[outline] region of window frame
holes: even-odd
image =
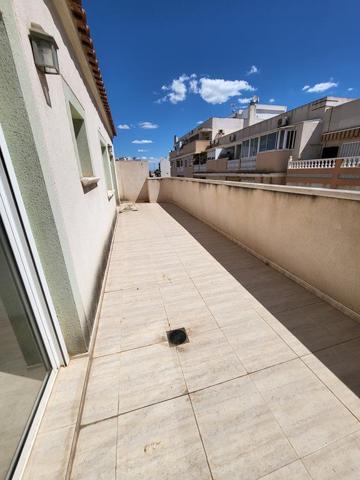
[[[69,129],[70,129],[74,152],[79,172],[79,177],[85,194],[94,188],[96,188],[100,177],[96,176],[90,146],[86,114],[85,110],[75,95],[67,84],[63,82],[63,86],[69,123]],[[76,136],[74,122],[73,111],[75,111],[75,115],[79,117],[78,119],[82,121],[82,139],[85,140],[85,158],[79,151],[78,140]]]

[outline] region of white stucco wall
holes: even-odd
[[[77,304],[80,319],[84,332],[90,329],[94,305],[94,294],[98,286],[105,245],[108,241],[116,211],[116,197],[109,200],[105,180],[100,144],[100,135],[107,144],[112,145],[111,140],[101,120],[95,105],[90,97],[80,72],[74,61],[75,57],[66,45],[67,39],[61,30],[61,24],[43,0],[32,0],[28,2],[21,0],[13,0],[11,5],[7,0],[0,0],[0,8],[4,10],[8,17],[12,16],[13,25],[9,22],[7,28],[10,42],[19,42],[21,51],[14,57],[22,90],[43,172],[63,251]],[[64,91],[69,87],[84,110],[87,134],[94,176],[101,177],[97,187],[85,194],[80,181],[80,174],[74,147]],[[52,106],[47,105],[38,73],[35,67],[28,35],[31,22],[39,24],[50,35],[54,37],[59,48],[58,54],[61,75],[45,75]]]
[[[170,163],[169,159],[165,158],[161,158],[160,161],[161,178],[162,177],[169,177],[170,175]]]

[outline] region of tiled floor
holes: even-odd
[[[137,211],[126,211],[119,215],[95,348],[71,479],[138,480],[180,479],[185,480],[359,480],[360,473],[360,326],[310,293],[267,266],[219,234],[173,205],[140,204]],[[177,327],[186,327],[190,342],[177,347],[169,347],[165,331]]]

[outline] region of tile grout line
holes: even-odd
[[[360,423],[359,419],[342,400],[338,396],[338,395],[333,392],[330,388],[318,375],[311,367],[307,365],[302,357],[299,357],[299,359],[302,363],[318,380],[334,398],[336,398],[341,405],[354,417],[358,424],[360,429]],[[344,383],[339,379],[342,384]],[[327,367],[323,364],[321,365],[324,365],[326,369]],[[350,387],[345,386],[348,388]],[[322,363],[320,360],[319,361]]]
[[[357,433],[360,433],[360,424],[358,428],[353,431],[335,440],[333,440],[322,446],[323,447],[318,448],[312,452],[309,453],[300,457],[300,461],[301,459],[302,461],[307,458],[310,457],[315,454],[328,447],[337,443]]]
[[[196,425],[201,443],[203,448],[206,460],[211,478],[213,480],[214,480],[214,477],[211,468],[208,456],[204,443],[200,429],[197,418],[195,412],[190,394],[188,394],[188,396]]]
[[[178,360],[181,371],[183,376],[187,391],[187,396],[190,402],[190,404],[197,429],[198,433],[203,449],[206,460],[211,478],[213,480],[214,480],[213,474],[210,465],[207,452],[204,443],[199,426],[196,415],[193,405],[191,397],[186,379],[181,362],[180,357],[180,355],[177,347],[175,347]]]
[[[91,370],[96,339],[98,331],[100,316],[105,290],[113,249],[116,230],[118,222],[118,217],[119,213],[116,209],[116,217],[111,244],[108,255],[107,263],[104,275],[94,322],[92,334],[90,341],[88,354],[89,358],[83,386],[81,398],[76,421],[74,435],[72,441],[70,453],[67,463],[67,466],[65,476],[65,480],[70,480],[73,468],[80,430],[81,428],[81,420],[84,408],[87,389]]]
[[[94,425],[113,419],[139,411],[148,408],[161,404],[165,403],[169,401],[184,397],[188,395],[188,393],[187,392],[178,395],[161,400],[148,404],[129,410],[127,410],[123,412],[117,413],[108,417],[106,417],[84,424],[80,425],[80,430],[84,429],[90,426]]]

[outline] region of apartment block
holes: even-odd
[[[186,134],[179,138],[175,135],[174,140],[173,148],[169,155],[171,166],[171,176],[178,176],[191,177],[194,173],[202,170],[202,166],[209,161],[223,158],[222,149],[216,147],[219,143],[221,138],[228,136],[239,130],[272,117],[281,113],[286,112],[286,107],[274,105],[262,105],[257,103],[256,96],[247,108],[236,112],[230,117],[214,117],[210,118]]]
[[[359,137],[360,115],[359,100],[335,97],[326,97],[290,110],[276,115],[276,106],[268,114],[268,119],[261,119],[246,126],[245,122],[241,129],[215,138],[210,142],[205,151],[199,152],[194,160],[192,171],[193,177],[276,184],[306,185],[315,187],[356,188],[360,185],[359,169]],[[246,116],[251,117],[253,110],[264,108],[254,100],[249,106]]]

